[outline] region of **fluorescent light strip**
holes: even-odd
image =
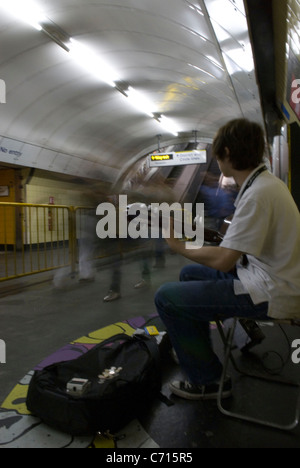
[[[162,116],[158,118],[158,120],[162,127],[163,128],[168,132],[174,135],[174,136],[178,136],[178,133],[179,131],[177,127],[172,121],[172,120],[162,115]]]
[[[118,90],[117,82],[120,81],[115,71],[96,54],[93,51],[72,38],[66,46],[70,54],[75,60],[95,77]],[[37,5],[31,0],[0,0],[0,7],[21,21],[25,22],[39,31],[43,31],[43,23],[47,23],[47,17],[41,11]],[[150,118],[155,118],[155,111],[154,106],[145,96],[130,87],[122,94],[127,97],[131,105],[141,112],[147,114]],[[178,136],[178,131],[172,121],[163,116],[158,119],[156,119],[166,131]],[[200,36],[203,40],[205,39]]]
[[[156,110],[154,104],[141,93],[130,86],[126,89],[121,91],[118,87],[117,82],[119,81],[115,72],[106,64],[92,51],[75,40],[71,39],[68,47],[70,50],[70,55],[82,66],[102,81],[117,89],[122,95],[126,97],[131,105],[136,109],[154,119]],[[177,136],[178,136],[178,130],[170,119],[162,116],[161,118],[157,120],[165,130]]]
[[[28,1],[22,0],[0,0],[0,8],[2,8],[8,12],[18,19],[28,24],[33,27],[39,31],[42,31],[42,23],[45,22],[46,18],[37,5],[33,1],[29,0]]]
[[[100,80],[106,83],[112,87],[115,87],[118,80],[117,74],[95,53],[90,49],[73,39],[71,39],[68,45],[70,55],[83,67],[88,71],[94,76]]]
[[[149,116],[149,117],[154,118],[154,108],[153,110],[154,105],[144,96],[139,92],[135,90],[131,87],[130,86],[126,92],[126,94],[130,103],[133,107]]]

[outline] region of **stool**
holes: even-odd
[[[245,376],[270,382],[275,384],[284,385],[290,387],[296,387],[300,388],[300,383],[293,382],[280,378],[276,378],[266,375],[260,375],[242,371],[238,366],[232,352],[234,335],[237,323],[240,318],[238,317],[234,318],[233,323],[226,336],[223,329],[222,322],[224,318],[216,317],[216,324],[221,338],[224,344],[225,352],[224,365],[220,385],[217,403],[221,413],[227,416],[241,420],[265,426],[287,431],[291,431],[298,425],[300,412],[300,390],[298,397],[296,406],[294,419],[290,424],[282,425],[268,420],[255,418],[250,416],[233,412],[225,409],[222,405],[222,396],[224,384],[227,374],[229,363],[230,361],[237,372]],[[274,320],[270,320],[270,323],[274,323],[280,326],[283,325],[300,326],[300,320],[280,320],[276,319]],[[252,320],[256,322],[266,322],[266,319],[247,318],[247,320]]]

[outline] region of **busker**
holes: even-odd
[[[159,314],[165,324],[182,369],[187,380],[171,382],[170,387],[171,391],[178,396],[191,400],[217,398],[220,379],[223,367],[218,357],[213,350],[210,334],[210,323],[217,316],[255,318],[291,318],[300,316],[300,220],[299,211],[288,189],[284,183],[269,172],[263,161],[265,146],[264,132],[259,125],[244,119],[232,120],[220,129],[213,142],[213,154],[217,159],[221,171],[225,177],[233,177],[240,189],[235,205],[236,209],[232,222],[220,246],[206,246],[193,250],[186,249],[185,244],[175,237],[172,222],[168,244],[176,252],[196,263],[181,270],[180,282],[164,284],[157,292],[155,302]],[[229,397],[232,392],[232,382],[228,376],[224,386],[223,398]]]

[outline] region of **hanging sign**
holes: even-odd
[[[180,152],[175,152],[164,154],[153,154],[149,156],[149,167],[155,167],[176,166],[185,165],[202,164],[207,162],[207,154],[206,150],[196,150],[192,151]]]

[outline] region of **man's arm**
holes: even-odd
[[[217,246],[207,246],[197,249],[187,249],[184,242],[174,237],[174,232],[173,223],[171,223],[170,230],[170,237],[166,236],[166,240],[171,249],[192,261],[223,272],[230,272],[235,266],[239,259],[243,254],[243,252]]]

